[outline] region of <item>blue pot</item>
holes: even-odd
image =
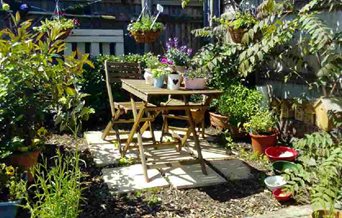
[[[0,202],[0,217],[3,218],[14,218],[16,217],[18,205],[20,204],[20,201],[11,201],[9,202]]]
[[[164,84],[164,76],[159,76],[161,77],[155,78],[153,79],[153,83],[154,87],[158,88],[162,88]]]

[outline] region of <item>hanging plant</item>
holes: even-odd
[[[142,18],[130,24],[127,29],[130,33],[137,43],[151,43],[155,41],[159,36],[161,32],[164,28],[164,26],[161,22],[157,22],[153,23],[155,19],[155,17],[146,15],[141,17]]]

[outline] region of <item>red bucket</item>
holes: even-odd
[[[279,189],[275,189],[272,193],[275,198],[279,201],[286,201],[290,199],[292,194],[290,193],[288,193],[284,192],[282,188],[277,188]]]

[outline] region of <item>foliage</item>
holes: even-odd
[[[273,134],[276,123],[275,118],[271,112],[266,109],[261,109],[254,115],[250,117],[250,121],[246,122],[244,125],[244,127],[247,131],[257,135],[269,134]]]
[[[28,196],[24,197],[27,202],[24,208],[29,209],[32,218],[39,217],[46,218],[50,217],[63,218],[74,218],[78,217],[80,211],[79,206],[82,199],[81,195],[82,189],[80,181],[84,176],[79,167],[79,155],[77,151],[74,156],[63,155],[57,150],[57,155],[54,159],[54,167],[48,168],[46,160],[44,164],[39,164],[32,169],[36,179],[35,184],[31,185],[29,189],[33,192],[33,199]]]
[[[54,18],[50,20],[49,19],[45,19],[45,21],[41,21],[41,25],[37,27],[33,27],[33,29],[39,32],[43,32],[43,33],[47,32],[52,29],[55,29],[59,31],[60,32],[77,27],[79,25],[79,21],[76,19],[68,19],[63,17],[61,18]]]
[[[342,197],[341,187],[342,188],[342,144],[341,138],[336,138],[325,132],[317,132],[306,136],[302,139],[296,139],[293,143],[294,148],[299,151],[300,154],[299,159],[301,163],[299,170],[295,170],[292,172],[288,172],[286,176],[288,181],[287,189],[294,193],[295,198],[300,201],[305,202],[311,201],[312,204],[315,209],[324,208],[333,210],[334,202]]]
[[[232,20],[228,20],[224,18],[221,18],[220,20],[221,24],[223,24],[236,30],[239,29],[248,29],[254,26],[257,21],[255,17],[250,13],[248,12],[236,12],[234,17]]]
[[[192,49],[187,47],[186,45],[179,45],[179,39],[177,38],[170,38],[166,44],[167,50],[165,56],[170,62],[171,60],[173,64],[177,66],[186,66],[189,64],[191,55],[192,53]]]
[[[158,78],[166,75],[169,74],[169,71],[163,68],[158,68],[156,69],[152,69],[152,77],[154,78]]]
[[[3,163],[0,163],[0,202],[3,201],[13,201],[21,199],[24,195],[26,191],[26,182],[23,181],[25,180],[22,180],[20,175],[18,174],[16,169],[12,166],[7,166]]]
[[[150,55],[152,56],[148,57],[150,58],[146,60],[146,67],[150,69],[155,69],[159,68],[166,67],[166,64],[162,63],[157,56]]]
[[[134,22],[129,25],[127,29],[128,29],[128,31],[132,33],[137,32],[145,32],[154,31],[152,32],[162,31],[164,27],[164,25],[163,24],[159,22],[155,22],[153,26],[152,25],[153,22],[155,18],[152,16],[144,15],[146,16],[142,16],[141,19]]]
[[[20,19],[19,12],[14,19],[14,30],[4,29],[0,31],[0,66],[1,70],[0,79],[0,154],[2,159],[14,152],[24,151],[37,149],[37,145],[44,144],[44,140],[47,133],[44,127],[47,121],[59,110],[63,110],[63,99],[67,99],[78,96],[75,84],[82,75],[84,65],[92,65],[88,59],[88,55],[77,54],[73,53],[69,56],[61,56],[60,54],[64,49],[64,42],[57,39],[60,35],[59,28],[51,28],[47,34],[47,37],[42,40],[43,33],[33,33],[30,31],[31,25],[31,21],[18,22]]]
[[[188,71],[186,73],[186,77],[193,79],[194,78],[207,78],[209,76],[208,73],[204,72],[200,70],[194,69],[188,69]]]
[[[228,87],[224,93],[220,98],[217,105],[219,113],[223,115],[229,116],[229,123],[234,126],[239,126],[247,121],[258,111],[261,106],[260,104],[262,100],[262,95],[259,91],[247,88],[240,84],[235,84],[237,85],[232,85]]]

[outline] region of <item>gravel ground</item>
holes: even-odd
[[[81,153],[81,157],[85,162],[83,170],[87,176],[84,181],[84,200],[81,207],[82,211],[80,217],[85,218],[99,217],[103,218],[110,217],[185,217],[193,218],[204,217],[242,217],[265,213],[278,210],[288,206],[281,204],[274,199],[270,191],[266,190],[263,184],[262,179],[267,173],[260,162],[248,160],[248,163],[258,169],[260,173],[259,179],[238,181],[237,182],[203,188],[178,190],[173,188],[154,189],[138,192],[118,195],[111,192],[101,178],[101,169],[95,167],[90,153],[83,139],[77,140]],[[66,151],[74,147],[76,141],[67,135],[53,135],[48,143],[60,145]],[[246,143],[242,143],[241,147],[247,147]]]

